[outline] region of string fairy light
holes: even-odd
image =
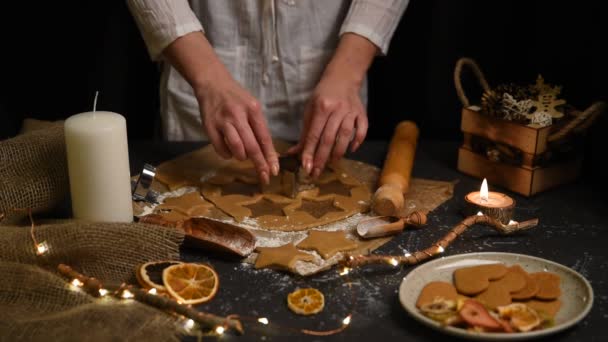
[[[124,289],[122,292],[121,297],[125,299],[131,299],[135,297],[135,295],[128,289]]]
[[[35,223],[33,217],[32,208],[12,208],[11,211],[14,212],[26,212],[30,222],[30,237],[33,243],[35,254],[38,256],[42,256],[49,252],[50,248],[49,244],[45,241],[39,242],[38,241],[35,234]],[[2,222],[7,216],[5,212],[1,212],[0,215],[0,222]]]
[[[191,331],[195,326],[195,321],[191,319],[187,319],[184,324],[183,326],[187,331]]]
[[[184,328],[190,331],[197,327],[196,323],[203,323],[207,325],[212,322],[224,322],[212,329],[217,335],[223,335],[229,328],[241,334],[243,330],[239,319],[251,320],[264,325],[270,325],[270,320],[265,317],[251,319],[237,315],[230,315],[224,318],[197,311],[190,306],[162,296],[158,296],[155,288],[145,291],[122,285],[118,291],[111,291],[103,287],[97,279],[84,276],[76,272],[69,266],[62,264],[57,266],[60,273],[71,278],[70,284],[76,289],[83,288],[93,296],[105,297],[111,294],[122,299],[137,299],[148,304],[163,308],[171,307],[176,313],[190,317],[184,324]],[[296,330],[301,333],[314,336],[328,336],[343,332],[352,322],[352,312],[344,318],[340,327],[330,330],[322,330],[300,329],[274,325],[280,329]],[[27,212],[31,224],[30,235],[37,256],[49,253],[50,247],[46,241],[38,242],[35,233],[35,224],[31,209],[12,209],[16,211],[22,211]],[[356,299],[351,282],[347,280],[346,283],[351,291],[354,309]],[[352,270],[348,267],[344,267],[339,273],[340,276],[347,276]],[[0,213],[0,222],[6,217],[5,213]],[[147,296],[158,299],[153,301]],[[348,260],[355,260],[351,255]],[[138,293],[137,297],[134,292]]]
[[[532,228],[538,225],[539,219],[533,219],[522,222],[515,223],[511,222],[506,225],[495,218],[483,214],[479,211],[477,214],[466,218],[453,228],[437,242],[430,247],[416,252],[403,255],[391,256],[393,255],[367,255],[349,256],[343,259],[340,263],[343,267],[354,268],[371,264],[388,263],[394,266],[401,264],[406,265],[414,265],[433,257],[444,252],[447,247],[458,237],[463,234],[466,230],[475,225],[480,224],[492,227],[502,234],[510,234]]]
[[[71,284],[76,287],[81,287],[85,284],[83,282],[76,278],[71,281]]]

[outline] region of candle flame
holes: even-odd
[[[480,197],[482,201],[488,201],[489,197],[489,193],[487,181],[484,177],[484,179],[481,186],[480,193]]]
[[[345,318],[344,319],[342,322],[344,325],[349,325],[351,322],[352,315],[350,315]]]

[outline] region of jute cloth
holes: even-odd
[[[50,250],[43,256],[36,255],[29,227],[18,227],[0,226],[0,341],[24,340],[29,341],[167,341],[178,340],[182,333],[175,317],[151,307],[131,300],[96,298],[70,286],[69,281],[57,273],[56,266],[63,263],[86,275],[95,277],[107,284],[136,283],[134,273],[138,264],[154,260],[179,260],[179,247],[185,237],[181,231],[161,227],[141,224],[91,223],[73,222],[35,227],[35,237],[40,242],[45,240]]]
[[[27,213],[12,210],[16,208],[31,209],[35,213],[48,212],[60,205],[68,198],[69,188],[63,125],[59,123],[37,128],[11,139],[0,141],[0,216],[7,215],[0,222],[0,341],[167,341],[178,340],[183,332],[176,317],[137,301],[94,297],[69,284],[69,280],[57,273],[57,265],[62,263],[87,276],[97,278],[107,285],[124,283],[137,284],[134,271],[138,265],[150,261],[179,259],[179,247],[185,237],[181,231],[161,227],[139,224],[97,223],[71,221],[35,226],[34,235],[37,242],[46,242],[49,251],[38,257],[29,226],[8,226],[18,222],[27,221]]]
[[[63,124],[57,123],[42,129],[37,129],[7,140],[0,141],[0,213],[5,212],[7,216],[4,222],[17,222],[26,215],[22,212],[9,211],[14,208],[30,208],[36,213],[45,212],[57,207],[62,201],[66,200],[69,193],[68,171],[66,157]]]

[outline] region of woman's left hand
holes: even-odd
[[[307,173],[314,178],[319,176],[329,159],[336,160],[341,159],[350,145],[351,152],[356,150],[361,144],[365,138],[368,127],[367,113],[360,96],[360,83],[351,81],[346,77],[342,77],[338,74],[334,74],[323,77],[317,86],[305,108],[304,117],[304,129],[299,143],[290,149],[288,153],[301,153],[302,165]]]

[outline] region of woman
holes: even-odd
[[[305,0],[128,0],[129,6],[145,41],[152,59],[164,62],[161,83],[161,111],[164,137],[169,140],[210,140],[218,154],[225,158],[252,159],[262,182],[267,183],[270,175],[278,175],[279,163],[270,137],[300,141],[289,152],[299,154],[304,169],[315,178],[320,174],[328,160],[341,158],[349,146],[353,152],[364,141],[368,125],[365,106],[367,93],[366,73],[374,57],[387,52],[391,38],[409,0],[335,0],[327,1]]]

